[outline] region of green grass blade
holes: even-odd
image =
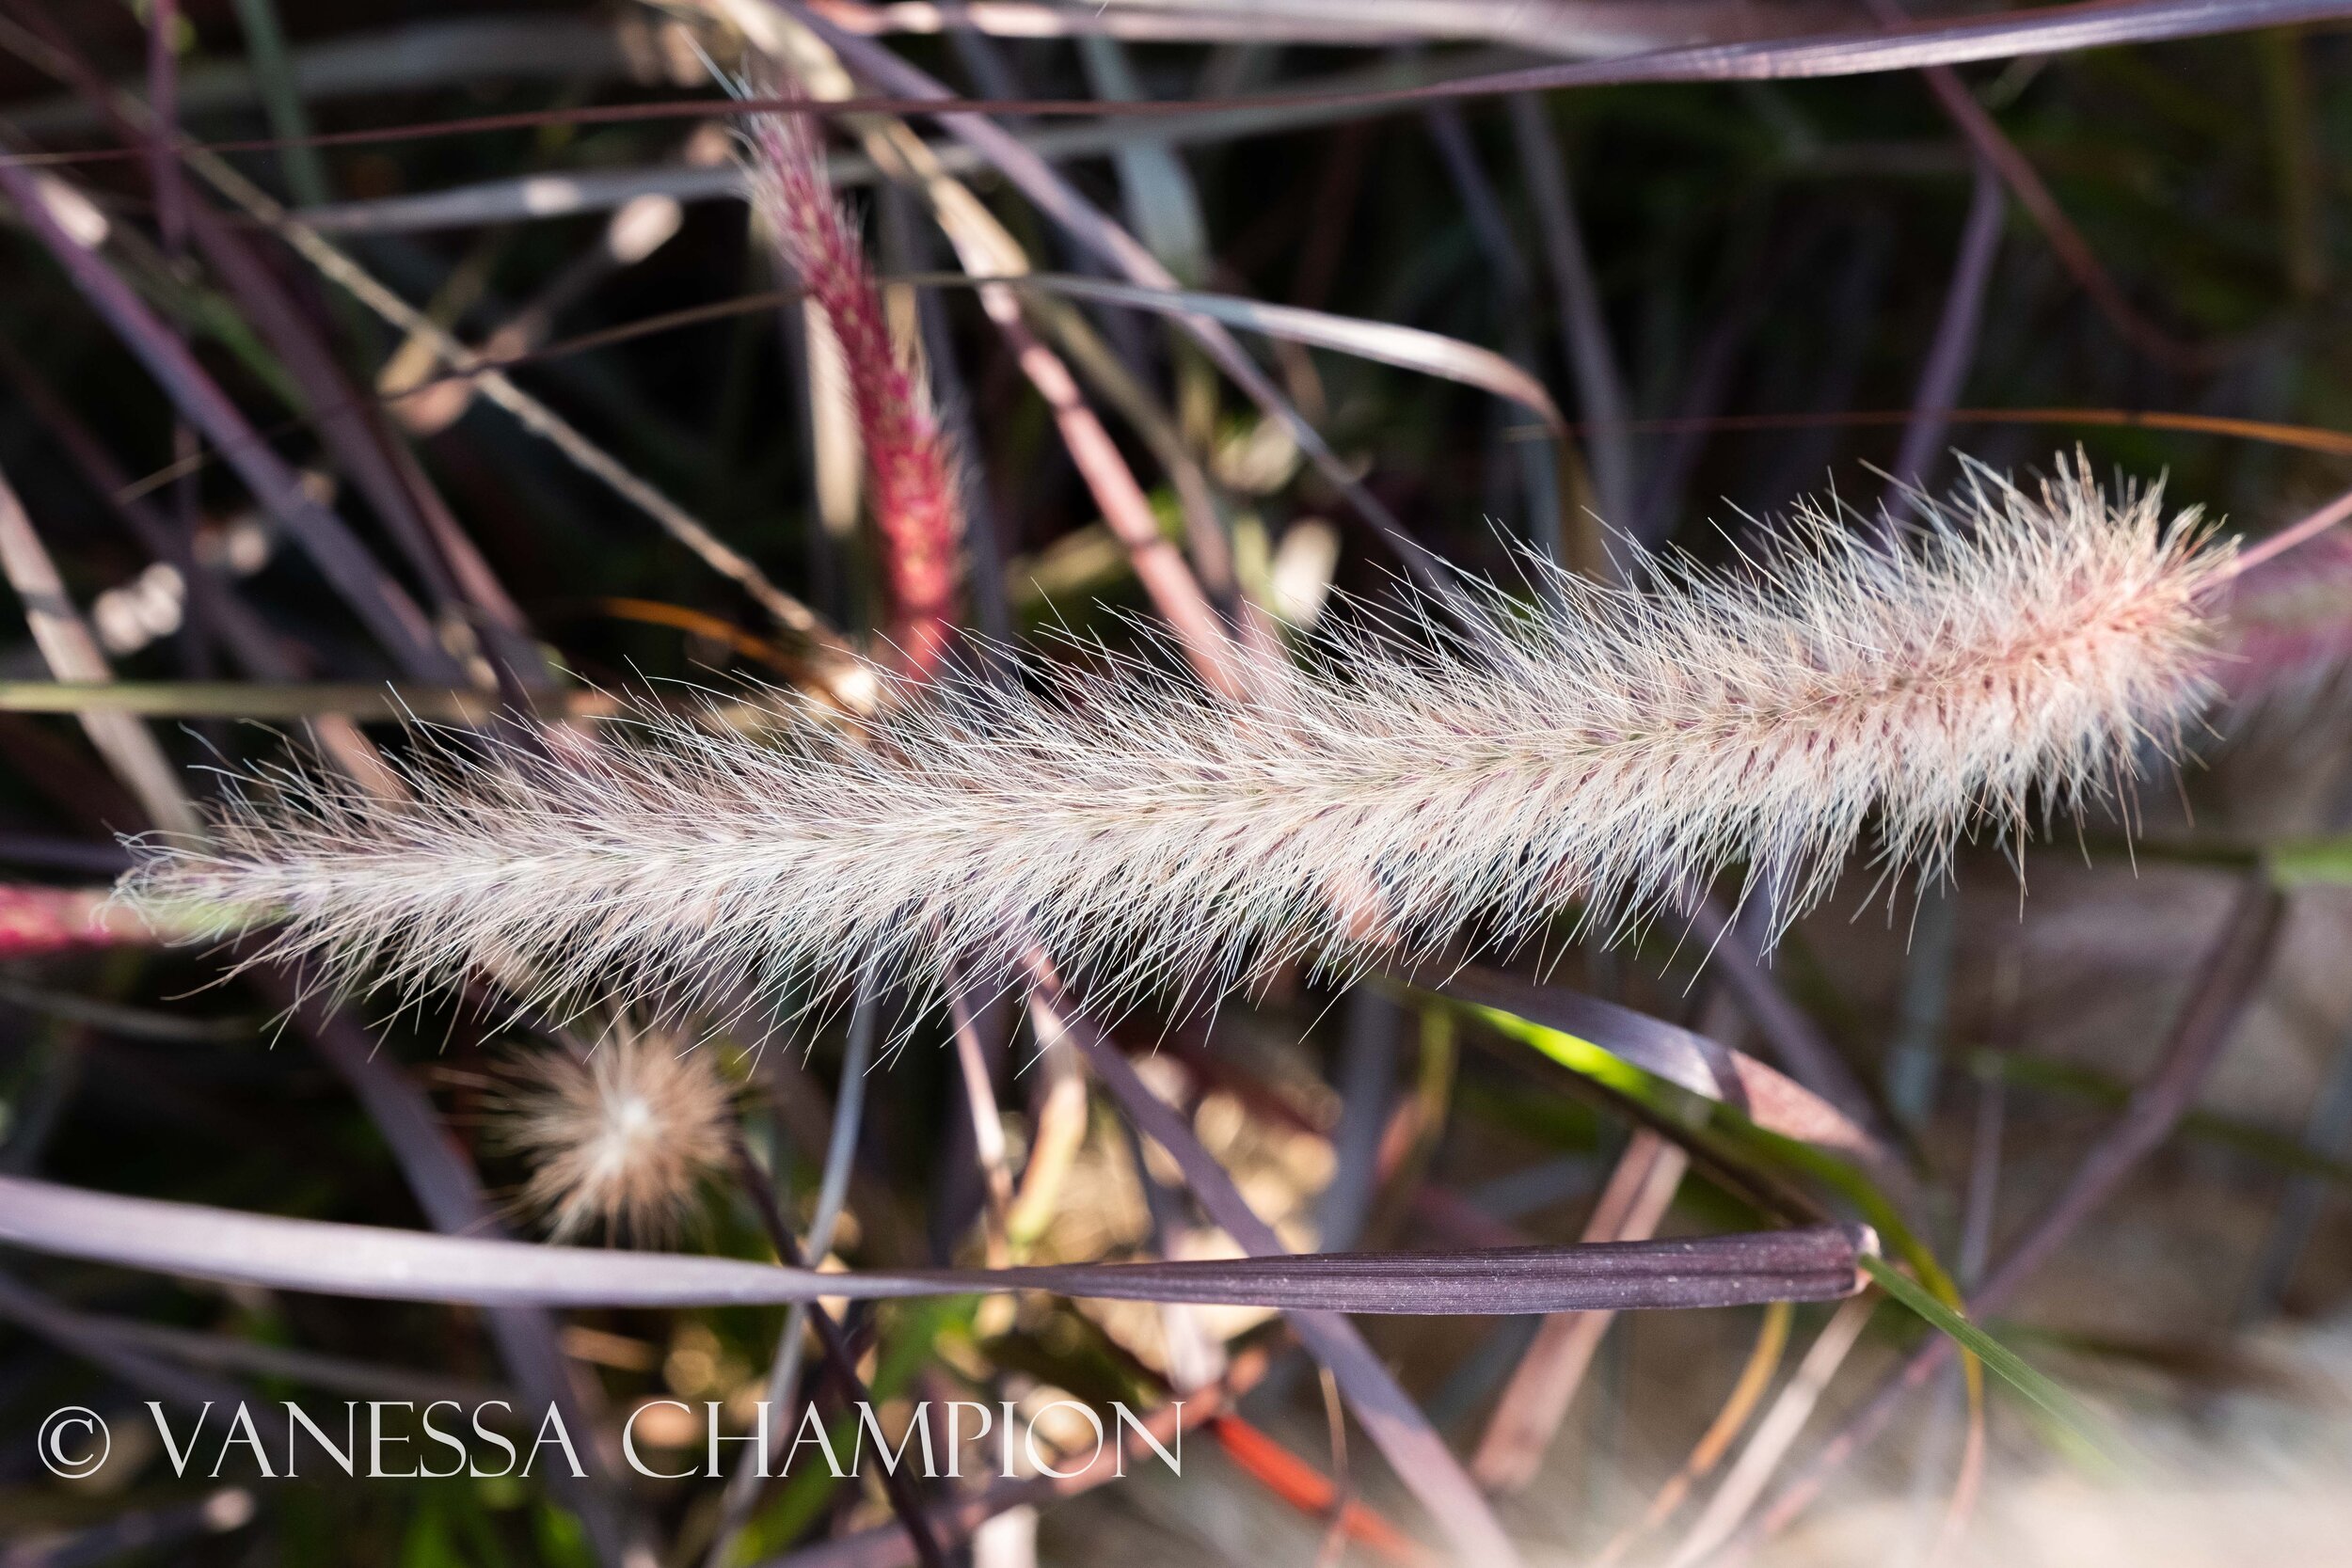
[[[2129,1451],[2127,1443],[2117,1430],[2053,1380],[2031,1367],[2017,1354],[1883,1257],[1865,1256],[1861,1265],[1890,1296],[1971,1354],[2090,1451],[2112,1459]]]

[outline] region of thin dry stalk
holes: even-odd
[[[61,681],[104,683],[114,678],[95,636],[69,596],[59,574],[12,487],[0,473],[0,571],[22,601],[31,637],[54,676]],[[87,712],[79,720],[90,742],[136,798],[153,825],[179,834],[199,832],[198,813],[180,784],[176,770],[139,719],[124,713]]]
[[[826,1149],[819,1186],[803,1249],[806,1257],[820,1263],[832,1252],[837,1226],[848,1199],[862,1123],[866,1079],[876,1035],[879,1004],[871,975],[860,980],[849,1021],[840,1087],[832,1126],[821,1140]],[[705,1568],[728,1568],[785,1437],[782,1422],[771,1428],[763,1452],[749,1455],[723,1492],[720,1521],[704,1561]],[[784,1404],[799,1386],[811,1303],[796,1301],[787,1311],[771,1364],[763,1396],[771,1408]],[[914,1551],[912,1537],[895,1530],[892,1537]]]
[[[2010,138],[1948,64],[1930,64],[1919,73],[1949,119],[2003,181],[2038,225],[2063,266],[2120,335],[2153,360],[2179,371],[2208,369],[2220,358],[2212,345],[2187,342],[2166,330],[2133,306],[2025,153]],[[1902,27],[1912,20],[1900,0],[1867,0],[1870,9],[1883,26]]]
[[[1499,1568],[1515,1568],[1519,1555],[1468,1474],[1351,1323],[1340,1314],[1316,1310],[1291,1311],[1288,1321],[1303,1343],[1334,1376],[1359,1420],[1398,1475],[1448,1532],[1464,1560]],[[1069,1039],[1139,1133],[1152,1138],[1174,1158],[1204,1212],[1250,1257],[1281,1257],[1289,1251],[1193,1132],[1184,1118],[1152,1093],[1117,1047],[1067,1001],[1047,961],[1033,950],[1027,967],[1033,1013]]]
[[[1766,1307],[1753,1348],[1729,1395],[1681,1466],[1655,1495],[1641,1518],[1621,1529],[1594,1560],[1594,1568],[1609,1568],[1645,1534],[1665,1522],[1684,1502],[1692,1489],[1714,1469],[1761,1402],[1785,1355],[1794,1313],[1793,1305],[1781,1301]]]
[[[960,986],[950,988],[948,1002],[952,1036],[973,1133],[975,1153],[983,1180],[987,1258],[991,1267],[1001,1266],[1009,1260],[1009,1235],[1013,1189],[1001,1116],[969,990]]]
[[[755,562],[727,545],[696,517],[658,490],[417,308],[402,298],[219,156],[183,142],[182,150],[189,167],[212,183],[236,207],[287,244],[325,277],[391,325],[426,344],[452,371],[472,375],[485,397],[644,513],[717,573],[738,583],[778,625],[811,646],[816,674],[833,701],[850,711],[866,711],[876,699],[874,675],[816,611],[773,583]]]
[[[1522,1491],[1535,1479],[1586,1370],[1615,1315],[1607,1311],[1556,1314],[1546,1320],[1523,1354],[1491,1418],[1470,1465],[1473,1476],[1489,1491]],[[1646,1128],[1634,1132],[1581,1234],[1585,1243],[1649,1239],[1670,1206],[1690,1161],[1681,1149]]]
[[[1939,1568],[1951,1560],[1965,1534],[1981,1495],[1988,1453],[1988,1428],[1980,1384],[1970,1389],[1962,1458],[1937,1532],[1924,1560],[1925,1568]]]
[[[983,309],[1006,339],[1021,370],[1049,406],[1065,447],[1103,512],[1105,524],[1125,548],[1138,580],[1168,621],[1193,669],[1211,689],[1235,700],[1243,697],[1242,656],[1177,547],[1162,534],[1151,503],[1061,359],[1030,330],[1010,290],[992,285],[978,291]]]
[[[871,1406],[871,1391],[858,1371],[842,1327],[820,1301],[814,1305],[808,1318],[818,1343],[820,1365],[842,1407],[866,1410]],[[734,1159],[740,1183],[780,1259],[791,1268],[809,1268],[810,1260],[792,1235],[766,1177],[737,1135],[734,1139]],[[947,1560],[909,1475],[895,1464],[882,1466],[882,1487],[917,1560],[925,1568],[946,1568]]]
[[[1127,280],[1158,289],[1178,289],[1181,283],[1139,241],[1097,208],[1057,169],[993,119],[976,112],[945,112],[936,117],[941,127],[994,167],[1078,244],[1101,258]],[[916,100],[953,99],[950,89],[883,45],[844,31],[797,0],[705,0],[735,21],[760,47],[788,53],[787,31],[813,36],[831,48],[858,76],[881,90]],[[1222,325],[1203,317],[1184,315],[1177,320],[1210,357],[1266,415],[1288,430],[1318,470],[1375,528],[1393,540],[1406,537],[1398,520],[1279,390]],[[1419,571],[1421,558],[1408,547],[1405,559],[1408,569]]]
[[[1123,1442],[1107,1443],[1086,1464],[1061,1475],[999,1479],[977,1492],[933,1504],[927,1519],[942,1541],[957,1542],[1006,1512],[1084,1493],[1120,1478],[1128,1465],[1149,1452],[1147,1440],[1167,1446],[1183,1434],[1224,1415],[1263,1378],[1270,1359],[1265,1350],[1254,1349],[1240,1354],[1218,1382],[1157,1408],[1123,1434]],[[803,1547],[783,1558],[770,1560],[762,1568],[902,1568],[913,1560],[907,1535],[895,1526],[873,1528]]]
[[[1534,199],[1546,259],[1553,282],[1582,423],[1588,431],[1593,486],[1601,519],[1618,529],[1631,529],[1635,518],[1636,471],[1627,421],[1629,404],[1579,224],[1557,134],[1539,97],[1522,94],[1508,98],[1508,112],[1529,190]]]
[[[1939,324],[1915,390],[1911,413],[1892,471],[1896,484],[1926,488],[1979,345],[1982,308],[1997,257],[2006,215],[2006,201],[1997,170],[1979,157],[1971,199]]]
[[[1028,1156],[1006,1219],[1008,1240],[1016,1252],[1024,1252],[1041,1237],[1058,1207],[1063,1185],[1083,1145],[1088,1127],[1089,1102],[1084,1079],[1067,1043],[1046,1038],[1029,1067],[1032,1127]]]
[[[1789,1382],[1762,1420],[1705,1510],[1668,1563],[1668,1568],[1688,1568],[1707,1558],[1730,1536],[1750,1510],[1809,1418],[1821,1395],[1849,1354],[1880,1298],[1867,1292],[1842,1305],[1815,1339]]]
[[[684,220],[683,205],[669,196],[645,193],[619,205],[608,220],[598,243],[573,259],[527,302],[484,337],[480,352],[490,362],[503,366],[527,357],[545,344],[559,316],[612,277],[652,255],[676,234]],[[427,343],[410,337],[391,356],[379,373],[379,388],[398,421],[415,437],[431,437],[457,423],[470,405],[476,390],[469,376],[425,377],[439,359]]]

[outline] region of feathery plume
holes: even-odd
[[[522,1208],[545,1215],[555,1240],[571,1240],[596,1229],[639,1241],[660,1241],[675,1234],[706,1181],[723,1170],[729,1156],[733,1113],[730,1090],[705,1051],[682,1051],[675,1037],[623,1023],[583,1056],[558,1050],[536,1053],[516,1063],[491,1128],[495,1145],[530,1162],[533,1171],[519,1196]]]
[[[746,131],[750,183],[757,211],[786,262],[824,312],[841,346],[869,482],[871,512],[885,546],[882,553],[894,618],[890,634],[909,670],[919,676],[937,669],[952,640],[962,518],[946,440],[930,404],[925,378],[898,353],[860,239],[825,179],[812,116],[769,115],[752,118]]]
[[[849,734],[780,717],[777,745],[649,715],[635,738],[565,760],[439,752],[415,763],[408,799],[369,798],[326,774],[280,773],[232,803],[210,844],[145,849],[131,897],[271,911],[278,954],[326,958],[345,980],[410,993],[489,962],[536,1000],[640,999],[879,962],[924,977],[953,962],[986,974],[1036,942],[1099,994],[1229,985],[1256,964],[1305,956],[1337,963],[1426,953],[1477,921],[1500,939],[1526,933],[1573,901],[1590,921],[1642,911],[1733,865],[1781,889],[1783,919],[1817,901],[1872,818],[1889,869],[1934,872],[1961,834],[2024,831],[2031,797],[2063,811],[2123,784],[2146,750],[2169,748],[2203,691],[2208,594],[2229,568],[2190,513],[2168,522],[2154,489],[2108,498],[2074,465],[2030,495],[1980,469],[1895,553],[1807,514],[1797,545],[1733,576],[1654,562],[1640,592],[1559,576],[1539,609],[1465,588],[1444,630],[1423,606],[1422,638],[1365,629],[1327,641],[1324,658],[1247,703],[1226,704],[1168,675],[1064,673],[1044,696],[948,678]]]

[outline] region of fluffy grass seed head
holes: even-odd
[[[746,172],[755,207],[782,259],[823,311],[842,349],[892,607],[891,637],[909,671],[919,676],[936,671],[950,651],[962,537],[962,509],[946,438],[932,409],[926,378],[913,356],[899,353],[858,232],[826,180],[813,117],[786,114],[752,117],[746,127]]]
[[[407,800],[377,800],[319,774],[286,771],[232,803],[208,846],[146,847],[129,895],[270,912],[275,952],[326,960],[352,985],[414,993],[488,963],[536,1005],[698,995],[879,964],[920,980],[948,963],[994,974],[1035,942],[1098,998],[1221,990],[1272,960],[1409,961],[1474,928],[1501,941],[1532,934],[1571,903],[1596,923],[1659,908],[1730,867],[1777,887],[1783,919],[1818,901],[1853,853],[1873,847],[1887,870],[1935,873],[1963,834],[2024,832],[2034,810],[2068,812],[2119,790],[2151,755],[2169,751],[2207,690],[2208,607],[2227,563],[2190,513],[2168,520],[2155,489],[2104,494],[2076,462],[2029,491],[1979,468],[1893,552],[1809,513],[1786,545],[1731,573],[1653,561],[1632,590],[1562,576],[1534,606],[1470,589],[1413,636],[1360,626],[1257,698],[1237,705],[1132,667],[1056,676],[1043,693],[947,679],[850,733],[781,718],[769,739],[656,714],[564,760],[452,745],[415,763]]]
[[[672,1034],[623,1025],[580,1056],[561,1049],[537,1052],[514,1063],[492,1126],[497,1146],[526,1160],[532,1172],[518,1196],[521,1208],[545,1218],[551,1236],[562,1242],[596,1232],[651,1243],[674,1237],[692,1212],[706,1182],[723,1170],[729,1157],[734,1113],[731,1089],[707,1050],[685,1050]]]

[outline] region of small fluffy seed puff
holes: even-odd
[[[722,1171],[729,1156],[733,1112],[731,1091],[706,1050],[684,1051],[676,1037],[621,1025],[582,1056],[560,1050],[535,1053],[513,1064],[492,1124],[493,1143],[528,1162],[532,1171],[519,1196],[521,1208],[544,1217],[554,1239],[571,1240],[592,1232],[656,1243],[675,1235],[691,1211],[706,1180]]]
[[[453,737],[411,763],[408,798],[385,800],[319,773],[281,770],[237,792],[207,844],[148,841],[125,888],[140,905],[269,927],[278,955],[326,960],[346,984],[414,993],[481,965],[538,1005],[671,997],[881,966],[909,976],[999,972],[1037,945],[1097,997],[1217,991],[1277,961],[1406,962],[1470,932],[1508,941],[1573,906],[1589,924],[1641,914],[1730,868],[1777,888],[1784,919],[1817,901],[1855,850],[1875,847],[1885,871],[1933,874],[1963,834],[2023,832],[2031,810],[2066,812],[2123,786],[2142,758],[2169,751],[2206,690],[2209,606],[2230,565],[2191,513],[2167,519],[2155,489],[2103,493],[2075,460],[2028,490],[1977,467],[1894,547],[1805,513],[1769,553],[1724,570],[1651,560],[1628,590],[1553,574],[1529,603],[1470,588],[1412,607],[1414,629],[1344,632],[1238,704],[1135,667],[1039,677],[1040,692],[953,677],[912,689],[884,716],[845,732],[782,716],[757,739],[700,717],[644,716],[558,759]]]

